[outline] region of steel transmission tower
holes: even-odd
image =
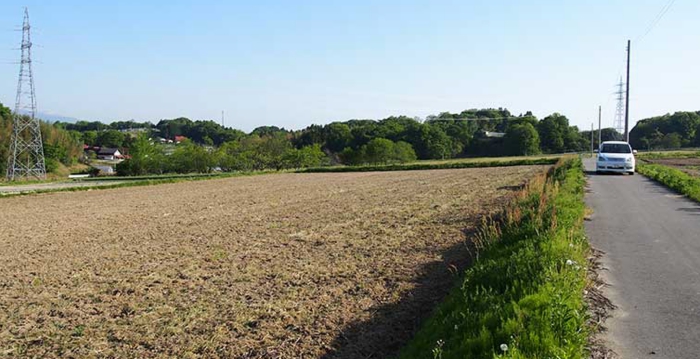
[[[619,84],[617,85],[618,89],[615,93],[617,95],[616,99],[617,103],[613,126],[616,131],[620,133],[624,133],[625,127],[624,123],[626,106],[625,105],[625,95],[624,84],[621,77]]]
[[[13,131],[11,136],[10,151],[8,160],[7,175],[7,180],[15,180],[23,178],[33,178],[42,179],[46,178],[45,160],[39,120],[36,116],[36,104],[34,83],[32,69],[31,50],[32,46],[28,10],[25,8],[22,30],[21,59],[15,106],[13,116]]]

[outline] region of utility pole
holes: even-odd
[[[37,111],[33,76],[32,69],[31,50],[32,46],[28,11],[25,7],[22,31],[21,56],[20,67],[15,106],[13,117],[13,127],[10,144],[6,178],[11,181],[26,178],[45,179],[46,175],[44,152],[39,119],[35,117]]]
[[[626,142],[629,142],[629,101],[630,95],[629,97],[630,87],[630,60],[631,44],[631,40],[628,40],[627,53],[627,72],[626,91],[625,102],[626,100],[625,113],[625,126],[624,137]]]
[[[224,112],[222,109],[221,114],[221,126],[224,127]]]
[[[599,146],[602,142],[601,116],[602,114],[602,106],[599,106],[599,110],[598,123],[599,124],[598,129],[598,144]]]
[[[593,156],[594,150],[594,123],[591,123],[591,153]]]

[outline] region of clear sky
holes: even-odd
[[[34,31],[34,70],[39,111],[90,120],[110,121],[131,119],[155,122],[162,118],[220,119],[222,109],[226,112],[226,125],[246,130],[265,124],[296,129],[312,124],[359,118],[382,118],[392,115],[425,116],[445,111],[458,112],[467,108],[506,107],[515,115],[530,110],[540,118],[556,111],[568,116],[573,124],[586,129],[597,119],[597,105],[603,105],[603,126],[612,126],[615,102],[611,94],[623,70],[626,41],[632,38],[631,120],[682,110],[700,110],[700,25],[700,0],[678,0],[648,35],[636,41],[669,0],[539,0],[523,1],[491,0],[420,1],[416,0],[212,1],[96,1],[2,0],[0,10],[0,101],[13,108],[18,65],[20,33],[11,30],[21,25],[23,6],[28,6]]]

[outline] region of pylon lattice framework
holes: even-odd
[[[25,8],[22,30],[21,59],[15,106],[13,117],[13,131],[11,136],[10,151],[8,160],[7,175],[7,180],[15,180],[23,178],[33,178],[42,179],[46,178],[45,161],[41,132],[39,120],[36,116],[36,104],[34,82],[32,70],[31,50],[32,46],[28,10]]]
[[[621,134],[624,133],[625,104],[625,92],[623,88],[624,84],[621,78],[618,84],[618,90],[614,93],[618,96],[616,97],[617,103],[616,110],[613,125],[614,129]]]

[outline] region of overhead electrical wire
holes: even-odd
[[[671,8],[674,4],[676,0],[669,0],[661,9],[657,15],[647,27],[642,35],[637,37],[635,40],[635,43],[640,41],[648,35],[658,24],[665,15]]]

